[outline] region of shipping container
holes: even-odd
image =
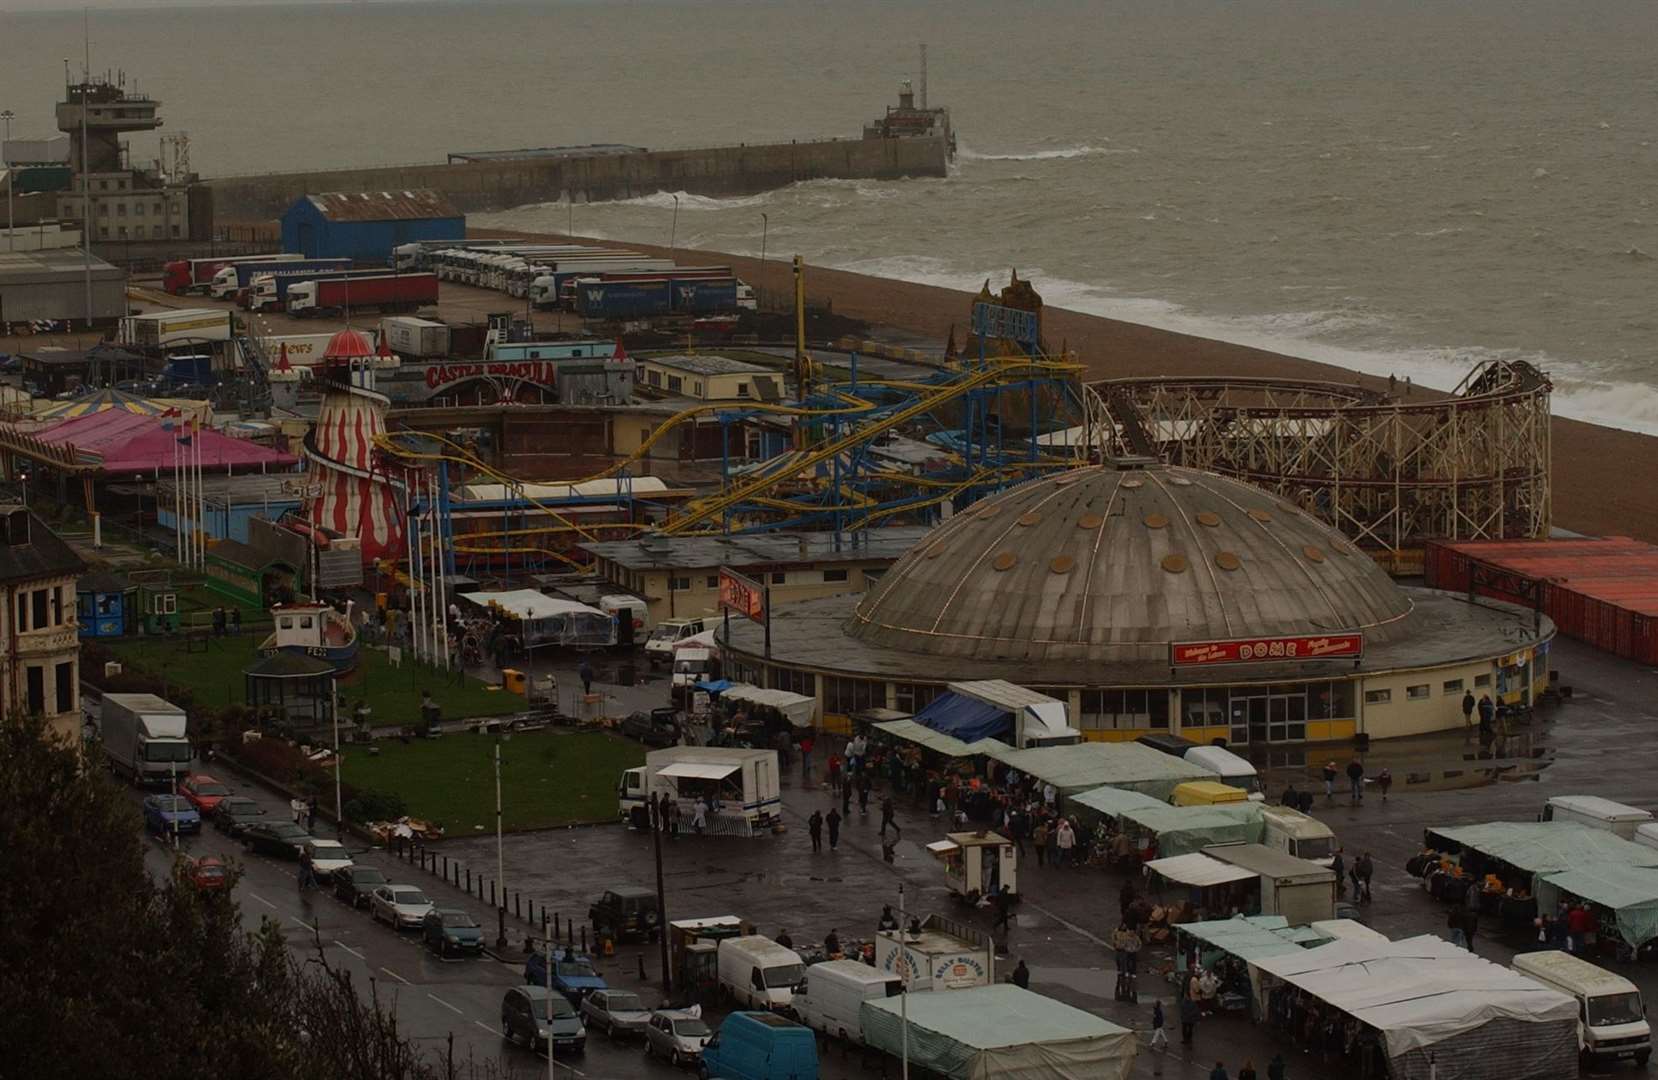
[[[419,274],[386,274],[377,276],[315,279],[297,283],[288,290],[287,309],[290,314],[306,317],[342,314],[346,309],[414,310],[423,305],[436,304],[440,285],[435,274]]]
[[[450,342],[449,327],[444,323],[413,317],[399,316],[382,319],[381,327],[391,351],[399,355],[415,357],[444,357],[448,355]]]

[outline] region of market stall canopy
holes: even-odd
[[[873,729],[889,737],[906,741],[951,758],[969,758],[983,753],[987,744],[1002,745],[991,740],[968,744],[950,735],[939,732],[908,719],[900,719],[872,724]]]
[[[1245,961],[1292,952],[1299,952],[1308,946],[1323,943],[1329,939],[1308,927],[1289,927],[1286,917],[1278,915],[1240,916],[1232,918],[1180,924],[1175,927],[1179,932],[1192,936],[1212,949],[1227,953]]]
[[[296,457],[247,440],[232,438],[205,427],[192,433],[188,423],[113,409],[70,418],[37,432],[34,437],[43,444],[73,446],[79,453],[99,459],[104,476],[159,473],[172,469],[176,455],[187,451],[193,461],[199,448],[201,467],[216,471],[231,468],[289,468],[298,462]]]
[[[1177,883],[1201,888],[1233,882],[1252,879],[1258,876],[1254,871],[1226,863],[1201,853],[1192,853],[1153,860],[1145,864],[1148,869],[1166,879]]]
[[[915,720],[924,726],[966,742],[971,742],[1011,733],[1013,725],[1012,713],[1002,706],[951,692],[946,692],[939,695],[915,716]]]
[[[735,682],[724,690],[722,696],[725,701],[746,702],[755,705],[773,708],[784,715],[794,727],[808,727],[813,725],[817,717],[817,698],[777,689],[765,688]]]
[[[667,777],[720,780],[740,770],[741,763],[676,762],[658,770],[657,775]]]
[[[1567,870],[1538,876],[1536,886],[1539,911],[1554,911],[1566,894],[1611,910],[1615,914],[1616,934],[1634,949],[1658,938],[1658,869],[1596,860],[1585,860],[1582,864]]]
[[[1574,1074],[1577,1049],[1577,1002],[1431,934],[1394,942],[1346,940],[1253,961],[1260,970],[1297,987],[1381,1033],[1390,1059],[1433,1046],[1438,1051],[1440,1075],[1504,1076],[1505,1080],[1550,1080]],[[1493,1026],[1491,1036],[1503,1032],[1503,1042],[1472,1037],[1456,1048],[1449,1044],[1497,1020],[1537,1026],[1518,1039],[1513,1024]],[[1403,1075],[1420,1075],[1412,1068]]]
[[[910,993],[900,997],[866,999],[860,1008],[864,1034],[869,1046],[896,1056],[907,1046],[910,1062],[952,1080],[1123,1080],[1131,1074],[1137,1047],[1135,1033],[1051,998],[1007,983],[945,991]]]
[[[1171,856],[1200,851],[1211,845],[1257,843],[1263,839],[1265,832],[1264,818],[1259,803],[1242,802],[1230,804],[1179,807],[1160,804],[1127,810],[1121,816],[1124,821],[1156,835],[1158,855]]]
[[[1353,919],[1343,918],[1316,920],[1306,927],[1327,941],[1346,939],[1368,940],[1375,942],[1385,942],[1389,940],[1385,935]]]
[[[1129,810],[1146,808],[1163,809],[1168,804],[1141,792],[1106,786],[1102,786],[1079,794],[1070,799],[1072,806],[1085,808],[1110,819],[1118,818]]]
[[[522,622],[525,646],[549,644],[609,643],[613,637],[613,618],[609,613],[575,601],[549,596],[532,589],[467,593],[460,598],[487,609],[495,608]]]
[[[1020,750],[1001,743],[988,744],[985,753],[1044,783],[1052,783],[1061,794],[1069,796],[1107,785],[1140,792],[1165,801],[1180,782],[1213,778],[1213,774],[1173,756],[1137,743],[1086,742],[1074,745],[1040,747]]]
[[[1429,830],[1430,839],[1437,837],[1534,875],[1564,871],[1593,861],[1615,863],[1629,866],[1658,867],[1658,850],[1623,839],[1606,830],[1559,822],[1493,822],[1481,824]]]

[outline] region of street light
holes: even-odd
[[[766,254],[767,238],[769,230],[769,216],[765,213],[760,214],[763,222],[762,241],[762,246],[760,260],[763,273],[766,260]]]
[[[504,853],[502,829],[501,737],[498,733],[494,748],[494,762],[496,797],[496,832],[498,867],[497,871],[498,899],[498,931],[497,948],[504,951],[507,945],[504,929],[504,920],[506,893],[504,879]],[[549,1058],[552,1053],[551,1041],[549,1038]]]
[[[677,221],[679,213],[680,199],[676,193],[673,197],[674,201],[674,209],[672,223],[670,250],[670,260],[672,260],[677,247]]]
[[[15,185],[15,176],[12,170],[8,154],[0,153],[0,166],[4,167],[6,172],[8,223],[8,251],[14,250],[15,240],[15,228],[13,198],[13,192]],[[9,144],[11,122],[15,117],[15,113],[8,109],[0,112],[0,118],[5,124],[4,142]],[[6,144],[0,144],[1,149]]]
[[[333,745],[335,784],[336,838],[343,839],[342,784],[341,775],[343,764],[340,751],[339,724],[339,696],[337,686],[337,676],[331,676],[330,685],[331,698],[330,708],[333,730]]]

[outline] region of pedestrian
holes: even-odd
[[[828,777],[831,792],[839,794],[842,781],[842,760],[839,755],[831,753],[827,761]]]
[[[1165,1017],[1161,999],[1154,1001],[1151,1019],[1151,1028],[1150,1047],[1166,1052],[1168,1045],[1168,1040],[1165,1028]]]
[[[1029,989],[1030,975],[1025,960],[1021,957],[1009,980],[1021,989]]]
[[[1461,710],[1464,717],[1465,725],[1465,731],[1472,726],[1472,715],[1476,706],[1476,701],[1471,691],[1466,691],[1461,701]]]
[[[1238,1075],[1238,1080],[1258,1080],[1258,1075],[1253,1065],[1252,1059],[1246,1059]]]
[[[307,832],[311,832],[314,826],[317,813],[318,800],[314,793],[309,795],[306,801],[306,816],[305,827]]]
[[[1338,847],[1334,852],[1331,867],[1335,877],[1335,882],[1338,896],[1345,895],[1346,882],[1345,877],[1345,862],[1342,849]]]
[[[884,905],[877,926],[877,931],[896,931],[898,927],[898,921],[890,905]]]
[[[1457,907],[1452,907],[1448,913],[1446,924],[1451,933],[1451,941],[1454,946],[1467,947],[1467,942],[1463,927],[1463,921],[1464,909]]]
[[[1383,767],[1375,777],[1375,782],[1381,794],[1384,804],[1387,800],[1388,794],[1392,781],[1391,772],[1387,767]]]
[[[1292,780],[1286,788],[1281,799],[1281,805],[1293,809],[1299,809],[1300,795]]]
[[[1351,805],[1357,805],[1362,803],[1363,791],[1364,767],[1359,757],[1355,755],[1346,768],[1346,774],[1350,783],[1350,793]]]
[[[829,846],[832,852],[837,849],[842,816],[832,807],[826,819],[828,832]]]
[[[700,835],[704,832],[706,827],[705,804],[701,799],[693,802],[693,813],[691,825],[694,833]]]
[[[882,800],[881,809],[882,818],[880,828],[880,834],[884,838],[889,825],[896,833],[900,831],[895,820],[895,806],[890,796]]]
[[[1009,812],[1007,819],[1007,830],[1010,837],[1015,842],[1019,858],[1023,860],[1026,855],[1024,839],[1027,828],[1027,820],[1024,813],[1016,807]]]
[[[666,822],[670,839],[676,839],[679,826],[679,819],[676,801],[664,793],[659,812],[661,819]]]
[[[1138,954],[1142,946],[1142,942],[1138,931],[1132,926],[1125,922],[1121,927],[1122,935],[1117,944],[1123,955],[1122,966],[1128,975],[1137,975],[1137,964]]]
[[[1061,818],[1056,831],[1057,863],[1062,866],[1070,865],[1072,850],[1075,843],[1075,834],[1068,819]]]
[[[1182,1044],[1186,1046],[1192,1046],[1195,1026],[1201,1013],[1201,1004],[1189,990],[1181,999],[1180,1012],[1182,1039]]]
[[[825,955],[832,959],[843,952],[837,930],[832,928],[824,939],[823,944]]]
[[[1371,887],[1374,866],[1371,854],[1365,850],[1355,862],[1354,873],[1356,880],[1355,900],[1361,903],[1369,903],[1373,899]]]
[[[1228,1074],[1223,1062],[1217,1061],[1209,1076],[1208,1080],[1229,1080]]]
[[[792,937],[785,928],[781,929],[775,940],[778,945],[788,949],[792,949],[793,945]]]
[[[867,815],[867,808],[872,785],[867,770],[860,769],[856,778],[857,784],[860,815]]]
[[[1482,892],[1478,880],[1472,880],[1464,893],[1463,905],[1466,909],[1477,913],[1481,906]]]
[[[1036,857],[1035,865],[1040,866],[1045,865],[1045,857],[1049,836],[1049,829],[1046,820],[1039,820],[1032,834],[1032,839]]]
[[[812,846],[813,853],[819,853],[822,849],[822,838],[821,834],[824,821],[824,815],[815,809],[808,819],[807,824]]]
[[[813,738],[809,735],[801,736],[799,743],[801,758],[802,777],[803,783],[809,783],[811,776],[811,754],[814,744]]]
[[[1009,885],[1003,884],[993,895],[992,899],[995,910],[995,918],[991,927],[993,935],[999,927],[1006,932],[1011,932],[1011,909],[1012,897]]]
[[[1463,912],[1462,927],[1466,946],[1471,953],[1475,951],[1475,944],[1479,923],[1479,913],[1477,909],[1468,909]]]
[[[1335,760],[1329,760],[1323,768],[1322,773],[1327,803],[1333,801],[1334,784],[1337,776],[1337,770]]]
[[[316,883],[314,871],[314,864],[309,850],[302,850],[299,859],[298,882],[298,888],[303,893],[314,887]]]
[[[581,662],[578,673],[583,685],[584,695],[591,695],[594,676],[594,670],[590,661],[585,658]]]
[[[1480,720],[1480,728],[1482,732],[1491,732],[1495,711],[1495,706],[1488,694],[1481,696],[1477,708]]]
[[[306,803],[295,795],[290,801],[290,808],[293,820],[296,825],[303,825],[303,816],[306,810]]]
[[[851,800],[853,796],[853,783],[852,778],[849,774],[843,782],[841,792],[841,814],[843,818],[850,816]]]
[[[1044,804],[1050,811],[1054,809],[1057,795],[1057,791],[1054,785],[1050,782],[1045,782],[1043,786],[1043,796]]]
[[[1580,904],[1572,904],[1567,912],[1568,951],[1579,956],[1584,951],[1591,922],[1591,918],[1586,907]]]
[[[1281,1053],[1276,1053],[1268,1066],[1267,1073],[1268,1080],[1287,1080],[1286,1064]]]

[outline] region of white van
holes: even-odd
[[[856,960],[840,959],[815,964],[806,968],[805,981],[792,1002],[801,1023],[827,1035],[850,1040],[860,1045],[864,1044],[861,1022],[863,1000],[893,997],[902,992],[902,979],[895,973],[881,970]]]
[[[1333,864],[1336,845],[1333,831],[1322,822],[1297,810],[1278,805],[1262,804],[1261,810],[1265,827],[1264,844],[1296,857],[1328,867]]]
[[[1560,950],[1544,950],[1515,955],[1512,969],[1537,983],[1577,999],[1580,1013],[1579,1028],[1580,1052],[1586,1062],[1613,1062],[1633,1060],[1638,1067],[1644,1067],[1651,1053],[1651,1034],[1640,992],[1630,980]]]
[[[805,967],[799,954],[762,935],[748,935],[720,940],[717,949],[717,966],[720,989],[734,1000],[740,1008],[767,1011],[792,1011],[794,988],[804,979]]]
[[[1184,756],[1185,761],[1213,773],[1221,782],[1247,792],[1251,801],[1265,801],[1258,772],[1248,760],[1223,747],[1210,745],[1201,745],[1189,749]]]
[[[1654,848],[1658,848],[1658,823],[1646,823],[1637,826],[1633,837],[1633,842]]]
[[[1596,796],[1580,795],[1565,795],[1548,798],[1539,820],[1565,822],[1610,831],[1625,839],[1633,839],[1638,826],[1655,820],[1651,812]]]

